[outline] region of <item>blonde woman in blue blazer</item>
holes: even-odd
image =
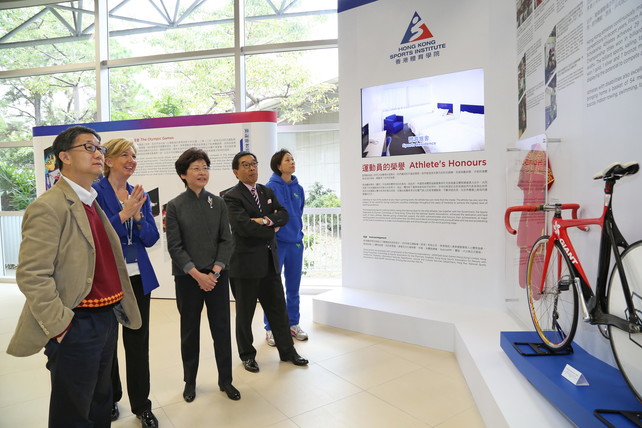
[[[152,411],[152,405],[149,399],[150,385],[149,354],[149,323],[151,291],[159,286],[157,279],[145,248],[155,245],[159,238],[159,233],[152,212],[149,197],[140,185],[132,186],[126,181],[134,174],[137,164],[137,146],[127,139],[119,138],[107,141],[104,145],[107,149],[105,156],[104,178],[92,185],[98,193],[97,201],[106,214],[119,237],[132,286],[136,297],[142,320],[142,327],[136,331],[124,327],[122,336],[126,359],[126,375],[128,395],[132,412],[141,420],[142,426],[154,428],[158,426],[158,422]],[[122,398],[122,391],[117,356],[115,352],[112,370],[113,399],[112,420],[116,420],[120,414],[116,403]]]

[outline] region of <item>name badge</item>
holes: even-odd
[[[133,245],[126,245],[124,248],[124,254],[126,263],[136,263],[137,261],[137,250],[135,246]]]

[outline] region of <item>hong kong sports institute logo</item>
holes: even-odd
[[[403,44],[414,42],[426,39],[432,38],[433,36],[425,23],[421,18],[417,12],[415,12],[409,24],[405,34],[401,42]]]
[[[446,43],[442,43],[438,42],[426,24],[416,11],[415,11],[407,27],[406,31],[396,52],[389,54],[389,59],[395,62],[395,64],[405,64],[439,57],[441,53],[446,47]]]

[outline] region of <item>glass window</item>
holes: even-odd
[[[0,12],[0,70],[9,70],[62,65],[94,61],[95,57],[94,28],[94,16],[93,1],[76,1],[32,7],[4,10]]]
[[[32,147],[6,147],[0,149],[0,211],[23,211],[34,200],[36,193],[35,189],[34,160],[33,151]]]
[[[314,40],[319,39],[336,39],[338,34],[337,25],[337,0],[305,0],[282,2],[263,0],[246,0],[245,7],[245,14],[246,18],[245,33],[246,45],[255,45]]]
[[[328,191],[339,193],[338,86],[338,53],[336,48],[316,49],[319,40],[337,39],[337,0],[124,0],[51,2],[32,0],[19,9],[0,9],[0,142],[20,142],[0,145],[0,275],[12,274],[16,264],[20,237],[21,211],[35,195],[32,155],[29,149],[14,147],[32,138],[32,127],[38,126],[185,115],[195,115],[233,112],[240,97],[245,97],[247,111],[270,110],[278,112],[279,144],[290,149],[296,156],[303,187],[314,186],[320,194]],[[101,66],[96,61],[96,4],[105,4],[108,11],[107,26],[100,29],[108,32],[109,58],[120,61],[106,61],[110,84],[97,87],[95,70]],[[239,45],[235,46],[234,6],[244,2],[244,30]],[[110,117],[100,116],[95,101],[103,97],[96,90],[109,91]],[[150,64],[144,56],[169,54],[167,62]],[[277,52],[288,42],[298,42],[295,52]],[[243,70],[234,68],[239,56],[246,66]],[[260,46],[261,54],[251,54],[252,48],[243,49],[248,46]],[[241,88],[234,86],[242,78]],[[282,45],[272,50],[270,44]],[[18,160],[23,154],[28,160]]]
[[[136,0],[125,2],[121,0],[109,0],[110,59],[210,49],[227,48],[234,46],[234,0],[204,0],[196,2],[183,2],[176,0],[165,0],[157,3],[145,0]]]
[[[0,212],[0,277],[15,277],[15,271],[18,264],[18,257],[21,240],[21,233],[22,213],[10,213]]]
[[[208,60],[185,61],[143,66],[110,69],[110,86],[111,120],[115,120],[222,113],[234,111],[234,62],[232,58],[220,58]]]
[[[247,111],[260,110],[268,110],[277,111],[279,123],[300,124],[314,116],[317,120],[324,114],[332,115],[332,121],[336,123],[336,113],[338,109],[338,72],[337,49],[316,50],[254,55],[246,57],[246,107]]]
[[[96,106],[95,71],[88,71],[26,77],[11,79],[0,80],[0,141],[18,141],[30,139],[32,135],[32,127],[37,126],[66,124],[71,123],[91,122],[96,120]]]
[[[34,164],[33,148],[29,147],[0,147],[0,273],[1,277],[14,277],[16,267],[18,263],[18,255],[21,239],[21,233],[22,213],[17,211],[23,211],[36,196],[35,187]]]
[[[333,192],[340,198],[340,176],[339,133],[337,129],[327,131],[295,132],[278,132],[278,148],[287,148],[293,155],[296,162],[296,177],[308,194],[311,189],[319,184],[325,189]]]

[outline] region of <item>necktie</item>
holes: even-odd
[[[261,206],[258,194],[255,187],[252,187],[251,190],[251,192],[256,202],[259,209],[260,210],[261,210]]]

